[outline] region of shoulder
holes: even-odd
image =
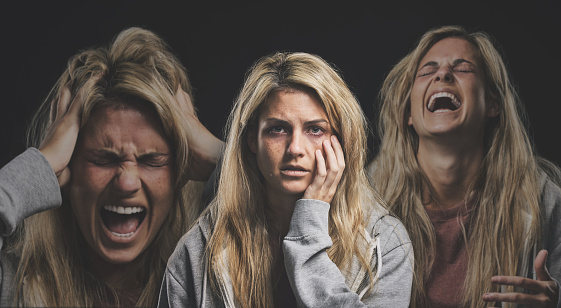
[[[175,250],[170,258],[168,263],[174,262],[178,259],[183,261],[187,255],[203,255],[207,240],[210,235],[210,223],[207,215],[202,215],[190,229],[188,232],[183,235],[177,244]]]
[[[411,245],[411,241],[405,227],[401,221],[379,205],[371,212],[367,230],[372,239],[379,239],[379,244],[382,251],[382,255],[384,255],[399,247],[407,247],[407,251]]]

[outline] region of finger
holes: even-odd
[[[184,91],[179,87],[175,95],[176,100],[181,110],[189,114],[195,114],[195,110],[189,94]]]
[[[345,159],[342,147],[338,139],[335,135],[331,135],[332,146],[336,155],[341,175],[346,165],[345,164]]]
[[[321,200],[323,199],[321,195],[321,190],[323,186],[327,172],[325,162],[323,155],[319,149],[315,151],[316,165],[316,172],[313,180],[306,190],[304,194],[303,199],[314,199]]]
[[[329,140],[324,140],[322,144],[323,146],[324,152],[326,156],[327,176],[324,185],[328,188],[336,181],[339,171],[339,167],[337,158],[334,150]]]
[[[523,277],[515,276],[493,276],[490,281],[495,284],[506,285],[517,287],[537,292],[543,292],[547,287],[548,282],[535,280]]]
[[[67,84],[62,89],[60,95],[55,105],[54,102],[51,106],[51,117],[52,122],[53,122],[63,117],[66,113],[70,104],[71,100],[71,93],[69,88]],[[55,109],[56,107],[56,110],[52,110]]]
[[[546,302],[547,298],[542,294],[532,294],[513,292],[508,292],[506,293],[487,293],[482,296],[482,299],[486,302],[494,302],[513,303],[530,305],[537,306],[541,306]]]
[[[337,191],[338,185],[342,176],[343,171],[344,167],[344,159],[343,162],[343,167],[340,166],[340,160],[342,153],[338,155],[336,153],[332,143],[331,143],[326,140],[324,143],[324,150],[329,161],[328,166],[329,172],[324,185],[324,189],[327,189],[327,199],[331,200]]]
[[[548,270],[546,266],[548,254],[548,250],[541,250],[536,257],[534,264],[535,269],[537,278],[537,280],[542,281],[550,281],[554,279],[550,276],[550,275]]]
[[[101,77],[101,74],[93,76],[80,88],[70,106],[67,113],[73,116],[78,116],[81,109],[86,98],[86,93],[91,93],[92,87],[98,82]]]

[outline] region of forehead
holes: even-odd
[[[439,41],[430,48],[424,57],[420,60],[420,65],[429,61],[435,61],[439,62],[448,60],[451,61],[458,59],[463,59],[468,60],[473,63],[477,63],[479,59],[479,52],[473,44],[461,38],[450,37],[452,38],[446,38]]]
[[[259,117],[261,120],[273,117],[283,119],[301,119],[305,120],[322,118],[327,120],[327,116],[323,106],[315,93],[307,93],[309,92],[295,89],[283,89],[271,93],[267,99],[261,112]]]
[[[163,133],[161,122],[156,114],[156,111],[143,104],[134,104],[119,102],[116,104],[104,104],[97,106],[93,109],[90,117],[80,132],[81,138],[85,143],[95,143],[101,146],[112,147],[119,143],[132,143],[156,146],[168,145]]]

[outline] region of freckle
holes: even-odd
[[[269,176],[272,177],[273,175],[274,174],[270,173]]]

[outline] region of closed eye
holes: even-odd
[[[437,71],[434,67],[428,66],[430,67],[425,67],[419,70],[417,74],[417,77],[421,77],[426,76],[433,74]]]
[[[169,155],[161,153],[150,153],[148,154],[144,154],[137,158],[137,161],[142,164],[146,165],[150,167],[163,167],[169,164]]]

